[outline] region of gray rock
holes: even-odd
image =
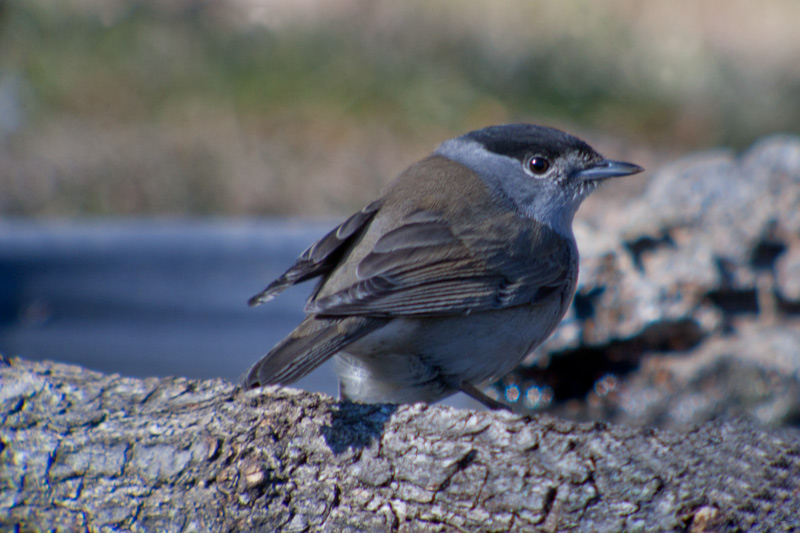
[[[617,212],[600,220],[583,220],[575,229],[581,252],[581,272],[575,301],[561,327],[539,352],[531,367],[504,380],[500,392],[516,386],[513,397],[542,396],[552,399],[543,403],[529,402],[528,407],[553,407],[564,412],[563,401],[583,402],[583,407],[570,409],[576,416],[593,418],[596,414],[589,404],[596,387],[605,388],[609,382],[639,387],[638,398],[659,398],[668,393],[661,386],[680,387],[691,382],[677,379],[656,380],[652,372],[671,373],[672,365],[651,365],[652,360],[679,358],[697,373],[706,372],[712,359],[728,358],[734,365],[727,367],[728,377],[742,386],[729,391],[746,390],[752,367],[770,371],[778,357],[789,381],[771,393],[776,403],[779,395],[794,391],[781,409],[771,411],[735,402],[743,413],[765,423],[795,423],[800,404],[797,370],[800,366],[800,337],[796,334],[800,309],[800,137],[784,135],[765,138],[740,155],[720,150],[693,155],[662,169],[652,176],[642,196],[604,209]],[[679,402],[671,389],[669,404],[682,413],[643,415],[639,412],[618,419],[633,423],[678,423],[723,416],[726,411],[714,408],[685,411],[692,398]],[[631,412],[620,404],[618,413]]]

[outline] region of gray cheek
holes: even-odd
[[[519,161],[513,158],[489,152],[479,143],[458,138],[444,143],[436,150],[437,154],[448,158],[473,170],[496,196],[502,198],[523,215],[536,220],[550,227],[565,238],[572,238],[572,218],[582,199],[566,193],[566,189],[553,181],[538,180],[524,172]]]
[[[474,169],[489,190],[498,196],[505,198],[521,212],[526,213],[533,206],[547,195],[546,184],[530,176],[524,172],[516,159],[500,156],[496,156],[476,164]]]

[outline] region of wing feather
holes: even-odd
[[[504,308],[525,303],[531,303],[570,282],[574,248],[558,234],[540,226],[529,225],[509,238],[508,229],[519,225],[499,224],[479,238],[472,238],[468,235],[457,236],[446,222],[430,214],[416,214],[403,224],[382,236],[358,265],[357,281],[331,294],[325,294],[311,300],[306,308],[306,312],[329,316],[361,315],[379,317],[400,315],[413,316],[440,316]]]
[[[280,292],[293,285],[312,278],[329,274],[338,264],[340,259],[351,243],[355,241],[364,231],[380,208],[380,200],[372,203],[359,212],[353,215],[308,248],[299,256],[294,265],[278,278],[268,285],[263,291],[249,299],[249,306],[256,306],[269,301],[276,297]]]

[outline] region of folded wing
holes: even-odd
[[[504,224],[502,219],[495,221],[490,231],[483,231],[481,236],[455,234],[448,223],[434,213],[418,212],[405,219],[403,224],[382,236],[371,251],[357,266],[357,281],[332,293],[324,290],[307,304],[306,312],[326,316],[342,316],[359,315],[376,317],[399,316],[436,316],[462,314],[503,308],[530,303],[563,287],[569,278],[565,273],[570,266],[574,248],[566,244],[562,237],[540,225],[537,233],[532,225],[525,225],[512,236],[507,228],[521,225]]]

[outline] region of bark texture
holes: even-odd
[[[202,381],[174,378],[141,380],[97,373],[74,366],[0,358],[0,529],[91,531],[541,531],[800,530],[800,433],[794,429],[764,430],[744,421],[712,423],[679,432],[562,421],[548,416],[525,417],[418,404],[409,406],[339,404],[328,397],[275,387],[245,392],[222,380]]]

